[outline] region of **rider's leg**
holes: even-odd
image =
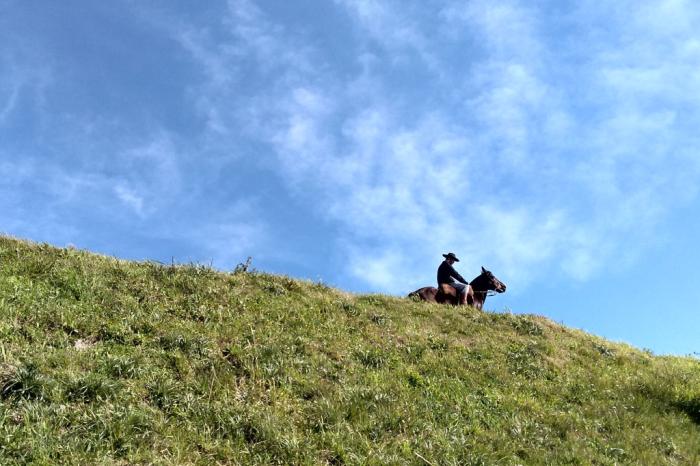
[[[452,286],[456,289],[458,294],[457,298],[458,300],[458,304],[466,304],[466,298],[468,290],[468,285],[458,282],[454,282],[450,285]]]

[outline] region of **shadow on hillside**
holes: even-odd
[[[700,398],[693,398],[693,399],[676,402],[671,405],[675,408],[686,414],[698,425],[700,425]]]
[[[700,426],[700,397],[695,397],[683,399],[679,399],[671,393],[659,387],[651,388],[653,387],[645,386],[639,389],[639,393],[655,401],[662,411],[666,411],[670,408],[686,415],[697,425]]]

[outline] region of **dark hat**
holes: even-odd
[[[454,253],[450,252],[447,254],[443,254],[443,258],[444,257],[447,259],[451,259],[455,261],[455,262],[459,262],[459,260]]]

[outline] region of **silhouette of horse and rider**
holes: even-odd
[[[445,259],[440,265],[437,272],[438,288],[432,287],[423,287],[409,294],[409,297],[417,297],[425,301],[439,303],[446,303],[454,305],[469,305],[479,309],[482,309],[489,292],[502,293],[506,291],[506,285],[499,280],[489,271],[482,266],[482,273],[469,283],[454,269],[453,264],[460,261],[455,254],[451,252],[443,255]]]

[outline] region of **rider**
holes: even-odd
[[[462,299],[468,291],[468,282],[453,268],[453,264],[460,261],[459,260],[454,253],[451,252],[443,255],[445,259],[440,265],[437,271],[438,289],[442,284],[446,284],[456,289],[459,295],[458,298],[459,298],[458,302],[462,302]]]

